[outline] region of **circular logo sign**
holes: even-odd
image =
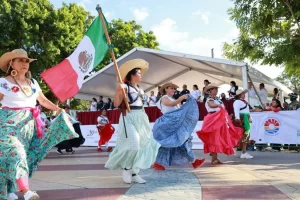
[[[269,135],[277,135],[279,131],[280,127],[280,123],[277,119],[271,118],[267,119],[264,123],[264,125],[265,133]]]

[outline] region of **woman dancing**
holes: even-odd
[[[223,153],[227,155],[235,154],[233,148],[237,145],[241,138],[243,134],[243,129],[235,127],[231,121],[229,116],[226,110],[225,110],[223,102],[216,97],[218,93],[218,86],[215,84],[210,84],[206,86],[204,92],[208,92],[210,95],[205,104],[208,114],[204,119],[203,124],[201,131],[197,132],[199,138],[203,141],[204,145],[204,153],[209,153],[212,157],[211,164],[222,164],[222,162],[218,159],[217,154],[219,153]]]
[[[30,190],[28,179],[31,177],[33,172],[37,170],[38,166],[41,161],[51,149],[55,145],[64,140],[73,138],[78,136],[74,131],[71,120],[68,115],[63,112],[57,117],[55,121],[48,129],[48,133],[43,134],[43,124],[39,116],[39,110],[36,106],[36,100],[44,107],[59,113],[63,110],[50,102],[43,94],[37,81],[28,77],[29,64],[34,60],[28,58],[26,50],[20,49],[16,49],[1,56],[0,61],[0,69],[6,73],[5,78],[0,78],[0,101],[2,105],[0,112],[0,199],[4,199],[13,200],[19,198],[13,193],[18,190],[24,194],[24,200],[39,200],[39,195]]]
[[[179,165],[184,165],[188,163],[192,163],[193,167],[196,168],[200,167],[205,161],[205,159],[195,159],[195,156],[192,150],[192,134],[197,123],[199,118],[199,112],[197,104],[194,98],[188,95],[184,95],[177,99],[178,100],[173,99],[174,92],[178,86],[172,83],[166,83],[161,87],[160,92],[163,96],[162,97],[157,104],[157,105],[161,110],[164,115],[157,119],[154,125],[153,130],[153,135],[157,142],[161,144],[156,160],[155,164],[153,166],[154,169],[159,170],[165,170],[165,166]],[[180,108],[177,106],[182,102],[180,101],[187,99],[186,103]]]
[[[108,146],[108,142],[111,138],[115,130],[111,125],[106,115],[107,111],[106,110],[102,110],[101,115],[97,118],[98,126],[97,124],[98,131],[100,138],[98,143],[98,147],[97,151],[100,152],[102,152],[103,151],[101,147],[101,145],[105,145],[108,153],[109,152],[112,150],[112,149],[113,148]]]
[[[126,62],[119,68],[122,79],[124,79],[126,84],[118,86],[114,99],[115,108],[117,107],[123,102],[124,98],[129,98],[128,99],[131,111],[132,112],[122,113],[120,117],[116,146],[110,155],[105,167],[111,169],[123,169],[123,179],[125,183],[131,183],[132,181],[138,183],[145,183],[146,181],[139,176],[140,169],[146,169],[151,167],[156,158],[159,147],[159,144],[153,139],[148,117],[143,109],[144,91],[137,86],[141,81],[143,76],[148,69],[148,64],[145,60],[139,59],[135,59]],[[122,93],[122,88],[125,88],[128,96],[124,97]]]

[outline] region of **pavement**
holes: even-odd
[[[30,181],[31,190],[37,191],[42,200],[135,200],[201,200],[231,200],[270,199],[275,200],[300,199],[300,154],[295,152],[249,152],[255,159],[247,160],[241,159],[237,156],[241,153],[238,151],[236,156],[232,156],[218,155],[225,164],[219,165],[211,165],[209,155],[203,155],[203,150],[194,151],[198,158],[206,157],[206,163],[201,167],[197,169],[193,169],[191,164],[180,167],[172,167],[168,168],[164,171],[156,171],[152,169],[142,171],[141,176],[148,182],[144,185],[138,184],[127,184],[123,183],[120,169],[113,171],[104,168],[105,162],[107,161],[109,153],[105,152],[97,152],[95,147],[79,147],[73,155],[58,155],[54,148],[46,157],[42,162],[38,170]],[[19,193],[19,199],[23,199]]]

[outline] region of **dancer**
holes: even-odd
[[[111,126],[111,124],[108,119],[106,115],[107,115],[107,111],[106,110],[102,110],[101,115],[97,118],[98,126],[97,124],[98,131],[100,138],[98,144],[97,152],[102,152],[101,145],[103,145],[105,144],[107,151],[108,152],[110,152],[112,149],[113,148],[108,146],[108,142],[111,138],[115,130],[113,126]]]
[[[29,78],[29,65],[34,59],[28,58],[26,50],[21,49],[16,49],[11,52],[7,52],[0,57],[0,69],[6,73],[5,78],[0,78],[0,100],[3,109],[0,110],[0,186],[0,199],[4,199],[13,200],[19,198],[13,193],[18,190],[23,193],[25,200],[38,200],[40,195],[30,190],[28,179],[32,176],[33,172],[37,169],[39,164],[53,146],[62,141],[71,138],[78,137],[72,126],[71,120],[68,115],[64,113],[61,109],[48,100],[43,94],[37,81]],[[48,128],[48,133],[43,134],[43,123],[39,116],[39,110],[36,106],[37,101],[45,108],[61,113],[56,119],[54,123]]]
[[[85,137],[84,139],[80,128],[80,124],[76,119],[76,117],[72,117],[74,116],[70,113],[70,106],[68,105],[62,106],[64,107],[62,108],[66,110],[64,111],[72,118],[73,122],[73,127],[75,131],[79,136],[78,138],[70,139],[66,140],[62,142],[55,146],[59,149],[57,149],[57,153],[62,155],[63,154],[62,150],[65,149],[66,151],[66,153],[71,154],[71,155],[75,153],[75,150],[73,150],[73,146],[74,147],[78,148],[79,147],[85,142]]]
[[[204,119],[201,131],[197,132],[199,138],[203,141],[204,145],[204,153],[209,153],[212,157],[211,164],[223,164],[217,157],[217,153],[223,153],[227,155],[235,154],[233,148],[237,145],[242,136],[243,132],[242,128],[235,127],[231,121],[229,116],[226,110],[225,110],[223,102],[216,97],[218,93],[218,86],[212,83],[205,87],[204,93],[209,92],[209,97],[205,104],[208,114]]]
[[[151,167],[156,158],[159,147],[159,144],[153,139],[148,117],[143,109],[144,91],[138,87],[138,83],[140,83],[144,74],[148,69],[148,64],[145,60],[139,59],[135,59],[126,62],[119,68],[122,79],[127,83],[119,86],[116,92],[114,99],[115,106],[118,107],[123,102],[124,98],[128,98],[131,111],[129,112],[122,112],[119,122],[116,146],[110,155],[105,167],[111,169],[123,169],[123,179],[125,183],[131,183],[132,181],[138,183],[145,183],[146,181],[139,176],[140,169],[146,169]],[[126,89],[127,93],[127,97],[124,97],[122,93],[122,87]]]
[[[249,154],[248,154],[246,150],[247,148],[247,143],[249,143],[250,130],[252,121],[250,114],[250,110],[249,105],[247,101],[245,101],[245,94],[249,91],[240,89],[236,91],[235,101],[233,105],[234,109],[235,125],[239,127],[243,128],[243,136],[241,140],[242,146],[242,153],[240,157],[240,158],[245,159],[251,159],[254,157]]]
[[[172,83],[165,83],[161,88],[160,93],[164,95],[162,97],[157,104],[157,105],[161,110],[164,115],[157,119],[154,125],[153,130],[153,135],[157,142],[161,144],[156,160],[155,164],[153,166],[154,169],[159,170],[165,170],[165,166],[180,165],[184,165],[188,163],[192,163],[193,167],[196,168],[200,167],[205,161],[205,159],[196,159],[192,150],[192,134],[197,123],[199,118],[199,113],[198,106],[195,100],[192,96],[187,94],[183,95],[176,100],[173,97],[175,90],[178,86]],[[182,101],[187,99],[186,103],[180,108],[178,106]]]

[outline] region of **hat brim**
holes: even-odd
[[[4,54],[0,57],[0,69],[6,73],[8,70],[9,66],[9,62],[14,59],[18,58],[22,58],[29,59],[29,63],[33,62],[34,61],[38,59],[32,59],[27,57],[23,57],[15,53],[11,52],[8,52]]]
[[[122,80],[126,80],[125,79],[128,73],[132,70],[136,68],[139,68],[141,70],[141,74],[142,76],[147,72],[149,67],[149,63],[142,59],[134,59],[126,62],[119,68],[119,70]]]
[[[237,96],[243,94],[244,93],[248,93],[248,92],[247,88],[246,90],[244,90],[240,93],[236,93]]]
[[[203,91],[205,93],[206,93],[210,90],[214,88],[219,88],[219,86],[214,86],[216,85],[212,86],[206,86]]]
[[[170,87],[177,88],[175,89],[179,88],[179,86],[175,84],[171,83],[167,83],[163,85],[162,85],[160,89],[160,93],[163,94],[164,93],[166,88]]]

